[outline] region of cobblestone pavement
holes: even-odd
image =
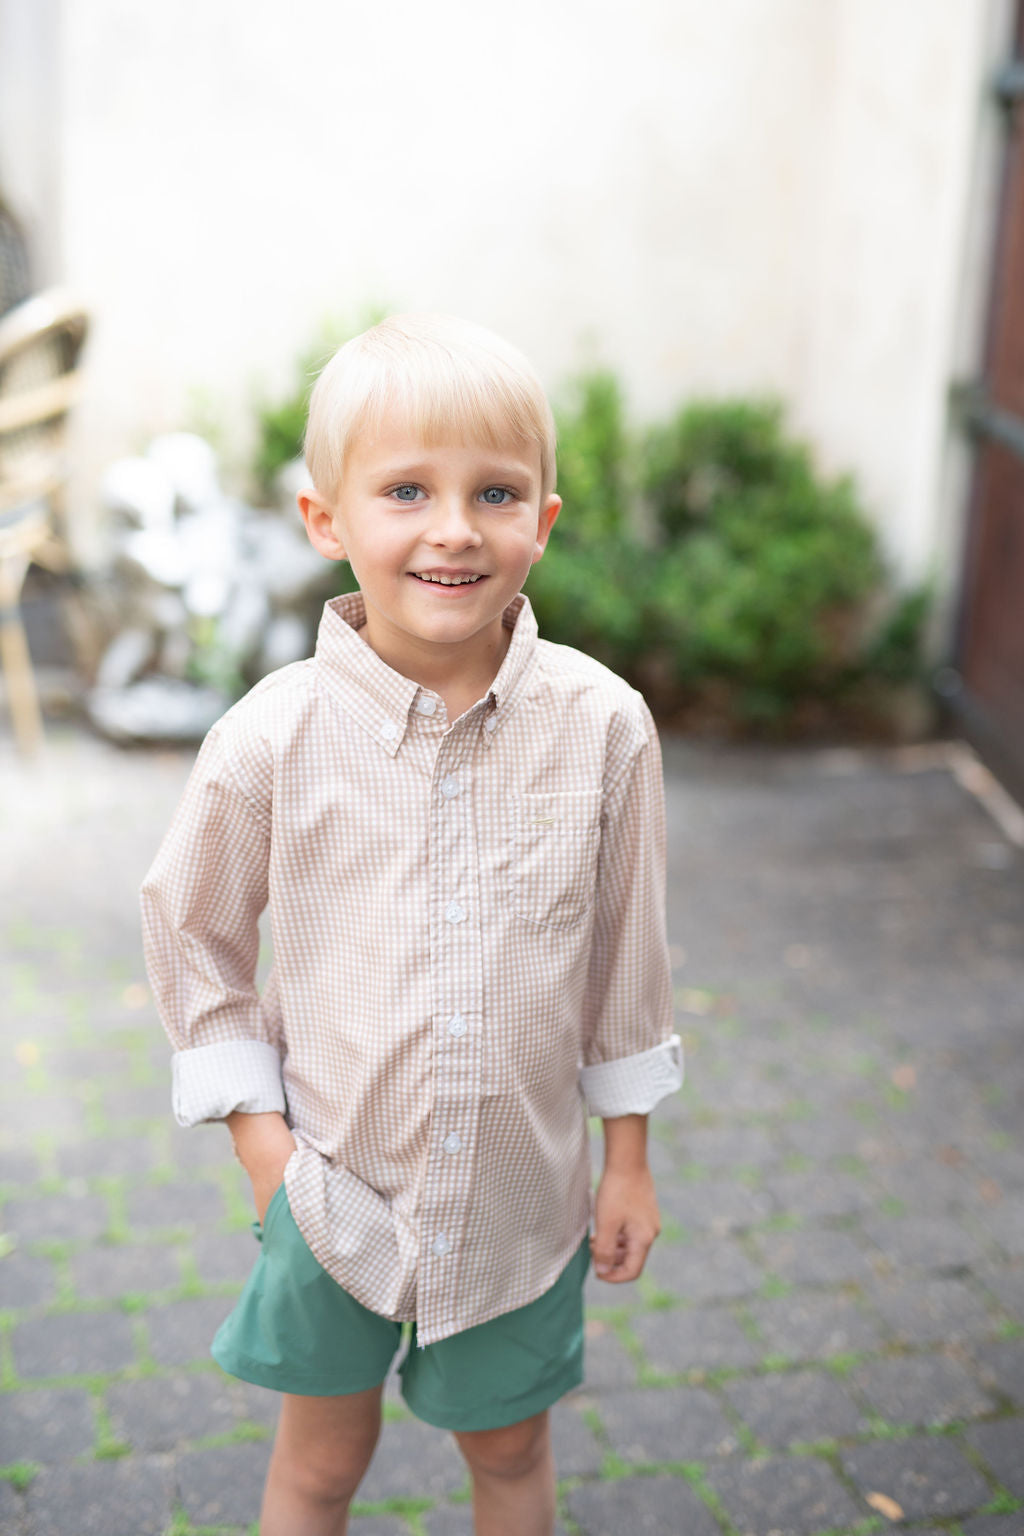
[[[619,1290],[589,1282],[589,1383],[555,1412],[562,1533],[595,1536],[866,1533],[896,1528],[955,1536],[1021,1536],[1024,1504],[1024,857],[952,773],[941,748],[906,755],[714,753],[670,741],[667,756],[679,1018],[688,1049],[688,1088],[655,1117],[653,1151],[663,1201],[664,1233],[639,1284]],[[168,1115],[167,1052],[145,984],[136,931],[135,889],[185,780],[184,754],[123,754],[82,735],[54,729],[44,762],[23,770],[0,741],[2,1003],[0,1343],[0,1530],[13,1536],[152,1536],[253,1531],[274,1418],[274,1396],[224,1378],[206,1349],[254,1257],[246,1192],[220,1126],[179,1132]],[[471,1531],[465,1472],[447,1437],[410,1419],[396,1396],[352,1526],[353,1536],[460,1536]]]

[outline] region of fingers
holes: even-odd
[[[595,1275],[601,1279],[608,1279],[614,1273],[625,1254],[625,1241],[624,1234],[602,1232],[600,1225],[591,1239],[591,1256]]]
[[[625,1223],[617,1229],[603,1230],[599,1223],[591,1242],[591,1253],[595,1275],[600,1279],[610,1283],[625,1283],[636,1279],[642,1271],[654,1234],[646,1237]]]

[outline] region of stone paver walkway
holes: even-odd
[[[1022,1536],[1024,1522],[1024,857],[949,771],[940,751],[909,755],[715,753],[669,742],[667,758],[679,1020],[688,1049],[688,1088],[656,1117],[653,1143],[666,1228],[641,1282],[622,1291],[589,1282],[589,1381],[555,1414],[562,1532],[583,1536],[806,1536],[904,1529],[926,1536]],[[206,1349],[254,1257],[247,1194],[221,1127],[179,1132],[168,1115],[167,1052],[145,983],[137,938],[135,891],[186,776],[183,754],[123,754],[82,735],[53,731],[45,761],[24,771],[0,740],[0,1221],[0,1530],[13,1536],[154,1536],[253,1531],[274,1418],[274,1396],[224,1378]],[[353,1536],[461,1536],[472,1531],[463,1466],[445,1436],[410,1419],[396,1396],[352,1526]]]

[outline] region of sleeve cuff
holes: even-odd
[[[619,1059],[582,1067],[580,1081],[590,1114],[605,1118],[613,1118],[629,1114],[647,1114],[661,1099],[681,1088],[684,1076],[682,1044],[679,1035],[673,1035],[655,1048]]]
[[[235,1110],[248,1113],[285,1112],[286,1106],[278,1051],[266,1041],[243,1039],[215,1043],[175,1053],[172,1058],[172,1108],[179,1125],[191,1126],[208,1121],[222,1120]]]

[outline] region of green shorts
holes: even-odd
[[[261,1234],[262,1249],[236,1306],[215,1335],[211,1354],[226,1371],[246,1381],[290,1394],[336,1397],[383,1384],[400,1345],[404,1325],[373,1313],[348,1294],[317,1262],[298,1229],[282,1184],[270,1202]],[[583,1357],[582,1287],[590,1258],[586,1239],[552,1288],[530,1304],[425,1347],[417,1347],[415,1322],[399,1370],[402,1394],[412,1412],[430,1424],[456,1431],[498,1428],[538,1414],[582,1381]]]

